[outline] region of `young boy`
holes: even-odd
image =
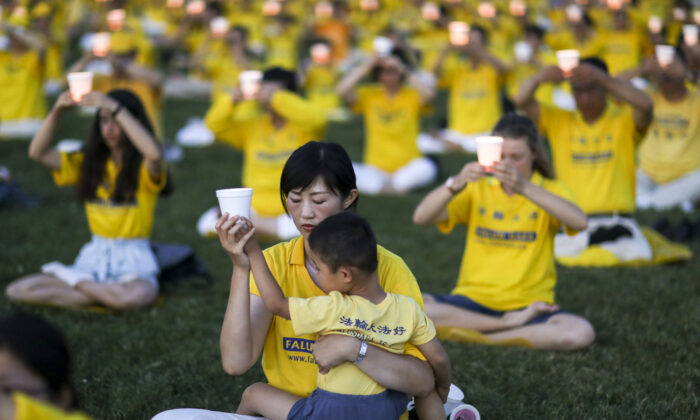
[[[253,268],[254,278],[267,309],[274,314],[291,320],[295,333],[342,334],[353,336],[362,340],[356,363],[345,363],[324,372],[319,371],[318,388],[307,398],[302,398],[262,383],[252,385],[244,392],[237,414],[265,415],[268,419],[398,419],[406,410],[407,396],[401,393],[384,388],[362,372],[355,364],[361,363],[369,342],[394,353],[403,353],[405,343],[410,342],[418,347],[434,370],[440,397],[435,393],[426,399],[419,414],[421,419],[445,419],[443,404],[451,379],[450,365],[447,355],[437,339],[433,324],[413,299],[405,296],[386,293],[380,286],[377,276],[377,243],[369,224],[359,216],[345,212],[327,218],[315,227],[309,238],[309,257],[318,277],[318,286],[330,294],[311,298],[286,298],[266,266]],[[236,226],[234,260],[237,268],[250,268],[250,261],[244,250],[245,245],[253,236],[255,230],[248,220],[240,218]]]

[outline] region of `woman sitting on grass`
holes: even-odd
[[[155,137],[142,103],[131,91],[113,90],[106,95],[98,92],[90,92],[77,104],[67,91],[60,95],[55,105],[30,144],[29,157],[52,170],[57,185],[76,185],[79,199],[84,202],[92,240],[82,248],[73,265],[68,266],[55,262],[44,265],[41,273],[16,280],[8,286],[6,292],[11,300],[32,303],[77,307],[97,304],[120,310],[147,306],[154,301],[158,293],[157,277],[159,268],[149,243],[154,210],[158,195],[165,188],[167,173],[161,147]],[[93,121],[89,137],[81,151],[73,153],[60,152],[50,145],[60,115],[68,108],[76,105],[100,108]]]
[[[554,288],[556,281],[553,248],[554,236],[562,225],[568,233],[586,228],[586,215],[573,202],[571,193],[560,183],[552,179],[552,170],[545,156],[536,127],[528,117],[511,114],[502,117],[493,130],[494,135],[504,137],[502,159],[491,168],[486,168],[475,162],[467,163],[460,172],[425,197],[415,210],[414,222],[421,225],[436,224],[442,232],[448,233],[458,224],[468,225],[468,234],[457,286],[450,295],[424,295],[426,312],[438,327],[459,327],[483,332],[494,341],[525,339],[536,349],[565,350],[584,348],[593,343],[594,331],[589,322],[583,318],[560,310],[554,303]],[[487,169],[494,175],[487,178]]]

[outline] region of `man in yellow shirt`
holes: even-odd
[[[647,130],[653,115],[653,103],[646,94],[625,81],[609,76],[605,62],[596,58],[585,59],[571,73],[569,79],[577,108],[574,113],[538,104],[533,94],[541,83],[564,81],[563,72],[556,66],[547,67],[525,82],[515,99],[515,104],[537,122],[542,133],[549,139],[557,178],[570,188],[582,209],[589,217],[588,229],[573,237],[558,235],[555,244],[555,256],[576,257],[593,244],[613,253],[620,262],[635,260],[649,260],[652,256],[650,247],[632,215],[635,208],[635,181],[634,148]]]

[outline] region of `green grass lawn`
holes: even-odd
[[[651,418],[698,418],[700,381],[700,261],[697,257],[686,263],[639,269],[558,269],[557,301],[563,308],[588,318],[596,328],[597,340],[588,350],[568,353],[538,352],[525,349],[444,343],[452,362],[455,383],[465,391],[467,401],[478,407],[484,419]],[[49,319],[65,332],[74,358],[73,377],[85,411],[99,419],[147,419],[161,410],[182,407],[196,407],[232,411],[236,407],[243,389],[250,383],[264,379],[259,364],[239,378],[226,375],[221,367],[218,340],[229,288],[231,264],[216,240],[199,238],[194,229],[197,218],[207,208],[215,204],[214,188],[240,185],[241,153],[222,145],[202,149],[185,149],[185,159],[173,165],[176,193],[158,203],[153,240],[191,244],[207,264],[215,280],[209,285],[189,280],[161,286],[165,301],[151,308],[127,313],[101,313],[15,305],[0,296],[0,313],[23,308]],[[82,204],[77,202],[73,189],[59,189],[53,184],[49,172],[27,158],[27,141],[0,141],[0,164],[8,167],[27,192],[42,198],[41,205],[31,208],[0,208],[0,285],[38,270],[41,264],[53,260],[71,262],[89,235]],[[446,293],[454,286],[463,249],[465,230],[459,229],[445,237],[434,228],[413,226],[410,215],[427,189],[401,197],[360,197],[359,213],[370,220],[381,244],[404,258],[425,291]],[[166,136],[171,139],[190,115],[202,115],[207,104],[192,102],[168,102],[166,109]],[[331,125],[325,138],[343,144],[355,161],[361,158],[362,124]],[[59,129],[61,137],[83,138],[90,119],[66,117]],[[440,157],[444,177],[457,171],[467,158],[463,156]],[[647,211],[638,218],[648,225],[661,215]],[[700,254],[700,240],[691,243],[695,255]],[[699,210],[691,218],[700,218]]]

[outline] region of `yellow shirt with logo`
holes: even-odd
[[[360,296],[344,295],[337,291],[332,291],[326,296],[318,296],[309,298],[289,297],[290,318],[294,332],[299,335],[308,334],[341,334],[359,338],[395,354],[403,354],[406,342],[418,346],[423,345],[434,338],[436,334],[434,325],[421,308],[411,297],[389,293],[381,303],[375,304]],[[332,369],[326,374],[318,374],[316,386],[327,391],[341,394],[364,395],[374,395],[386,390],[358,368],[354,363],[346,362]]]
[[[257,113],[245,119],[236,118],[238,109],[246,106],[247,100],[235,106],[231,95],[219,95],[205,117],[205,123],[217,138],[243,151],[244,157],[242,180],[243,186],[254,189],[251,206],[259,215],[271,217],[285,214],[280,198],[279,182],[283,167],[292,152],[309,141],[321,139],[326,122],[325,114],[322,110],[295,94],[287,91],[278,91],[272,96],[271,107],[287,121],[282,128],[276,130],[268,113]]]
[[[645,138],[638,149],[639,166],[651,179],[658,183],[667,183],[695,171],[700,170],[700,117],[700,89],[690,90],[684,99],[678,102],[668,102],[660,92],[653,92],[652,97],[654,104],[654,118]]]
[[[81,412],[64,412],[56,407],[27,396],[21,393],[13,393],[12,398],[14,405],[15,413],[14,420],[88,420],[91,418]]]
[[[508,196],[494,177],[487,177],[470,184],[447,205],[448,220],[439,224],[438,228],[444,233],[448,233],[458,224],[467,225],[468,230],[458,283],[451,293],[466,296],[480,304],[496,310],[505,311],[524,307],[536,301],[554,303],[554,289],[556,281],[553,244],[554,237],[560,227],[560,222],[545,211],[521,195]],[[556,195],[573,202],[573,196],[561,182],[544,178],[536,171],[529,180],[534,184]]]
[[[312,346],[318,335],[314,334],[296,335],[291,321],[274,315],[266,336],[262,360],[262,367],[269,383],[276,387],[299,396],[308,396],[317,386],[318,369],[312,356]],[[307,298],[326,295],[312,280],[305,266],[304,249],[304,241],[301,236],[286,242],[280,243],[264,251],[265,258],[272,274],[277,281],[285,296]],[[421,293],[415,278],[405,263],[401,258],[378,245],[378,265],[377,272],[380,284],[386,292],[411,297],[423,310],[423,303]],[[405,353],[426,360],[415,346],[407,343]],[[260,293],[251,277],[250,288],[252,294],[259,296]]]
[[[420,116],[423,109],[419,92],[411,87],[404,86],[392,97],[388,96],[384,88],[380,85],[361,86],[357,91],[357,100],[353,105],[353,111],[364,115],[366,135],[363,162],[391,173],[401,168],[412,160],[421,156],[416,140],[419,133]]]
[[[306,74],[305,82],[306,96],[315,105],[327,111],[333,110],[341,107],[341,101],[336,89],[339,76],[338,72],[332,66],[312,64]]]
[[[0,122],[28,119],[43,119],[46,114],[46,103],[43,93],[44,71],[44,64],[39,54],[34,51],[29,51],[19,54],[15,54],[9,51],[0,51]]]
[[[540,119],[538,124],[541,132],[549,139],[555,171],[557,178],[570,188],[582,210],[586,213],[634,212],[635,206],[635,164],[634,159],[635,145],[641,137],[635,126],[632,107],[628,106],[619,106],[608,100],[604,113],[591,126],[585,122],[579,112],[571,112],[551,107],[540,105]]]
[[[443,83],[449,87],[448,118],[448,128],[464,134],[473,134],[489,132],[501,116],[500,92],[502,81],[498,73],[492,66],[482,63],[475,68],[470,61],[460,60],[459,64],[445,71],[442,77],[444,79]]]
[[[142,162],[139,172],[139,180],[135,195],[135,203],[123,203],[115,204],[111,199],[116,184],[116,180],[121,168],[116,166],[112,160],[108,159],[106,163],[104,180],[98,187],[96,191],[96,199],[91,202],[86,202],[85,206],[88,223],[91,232],[105,238],[149,238],[153,223],[153,216],[158,195],[164,186],[167,178],[167,172],[165,168],[156,183],[146,169],[146,163]],[[61,169],[52,172],[55,182],[58,186],[74,185],[78,182],[83,159],[83,152],[61,153]]]
[[[605,41],[603,57],[608,67],[610,75],[616,75],[622,72],[630,70],[638,66],[641,60],[644,47],[645,34],[633,29],[625,31],[612,31],[604,32],[602,36]]]

